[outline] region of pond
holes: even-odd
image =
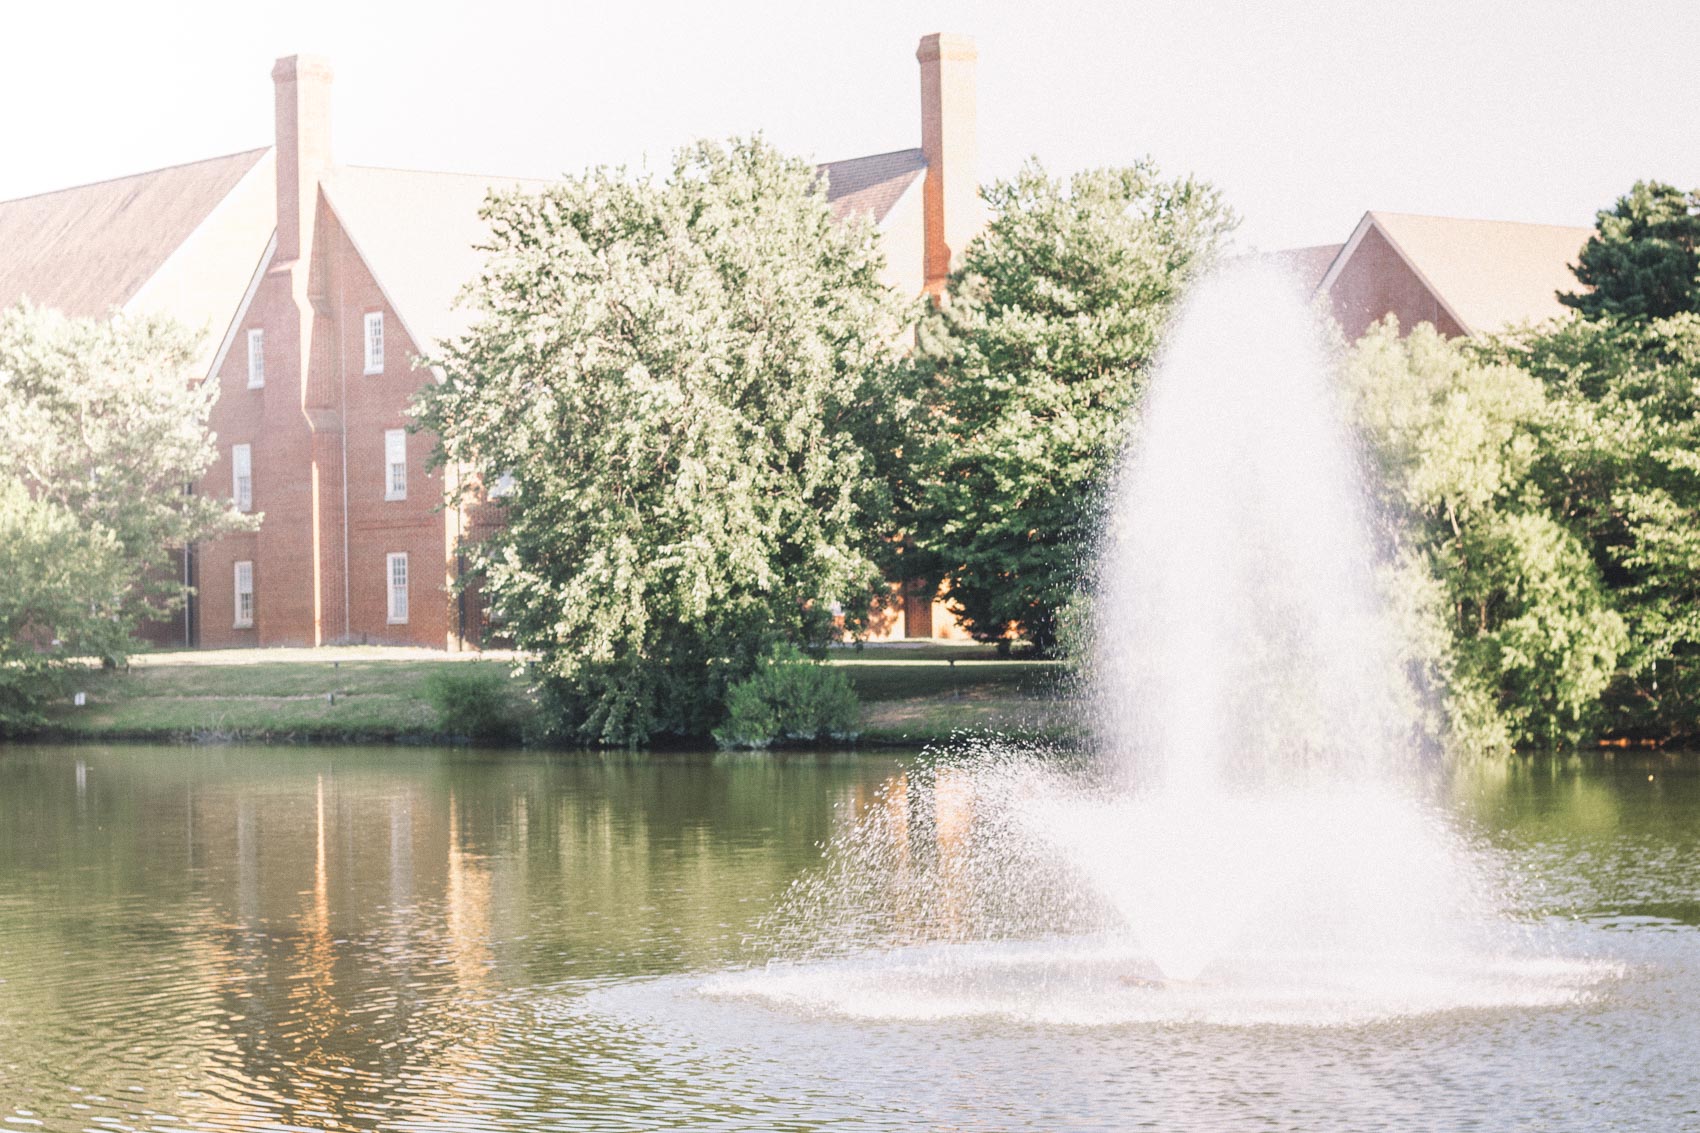
[[[1612,976],[1563,1004],[1453,1010],[1334,1026],[1231,1026],[1182,1020],[1093,1027],[981,1016],[860,1018],[702,993],[718,974],[763,960],[749,941],[793,880],[815,868],[826,843],[920,757],[913,753],[612,756],[336,748],[0,746],[0,1122],[13,1129],[986,1129],[1451,1128],[1700,1129],[1700,757],[1634,753],[1493,765],[1462,774],[1451,794],[1455,815],[1517,870],[1522,918],[1560,931],[1576,953],[1611,966]]]

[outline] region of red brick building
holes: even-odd
[[[220,387],[212,422],[220,456],[196,490],[230,497],[264,517],[259,531],[195,548],[182,567],[198,592],[180,625],[156,627],[155,640],[215,646],[370,642],[460,648],[479,643],[482,617],[473,600],[453,593],[462,547],[500,508],[468,513],[444,506],[448,485],[425,465],[434,438],[407,430],[409,405],[434,374],[416,360],[467,327],[455,297],[480,269],[478,208],[490,188],[527,183],[483,177],[338,165],[332,148],[332,74],[322,61],[292,56],[274,66],[275,138],[273,146],[0,204],[0,305],[25,297],[75,316],[159,310],[206,330],[205,374]],[[1564,314],[1555,293],[1576,286],[1568,268],[1592,230],[1370,212],[1345,243],[1279,253],[1332,308],[1350,338],[1389,312],[1406,328],[1425,321],[1456,336]],[[836,214],[869,214],[886,246],[886,282],[907,293],[939,293],[953,263],[984,221],[978,196],[973,41],[931,34],[920,43],[920,146],[820,166]],[[961,636],[953,619],[931,594],[909,592],[879,631],[883,637]]]
[[[407,430],[409,404],[434,374],[417,360],[467,325],[456,295],[479,271],[480,204],[491,187],[529,186],[514,180],[338,165],[332,153],[332,70],[321,60],[290,56],[274,66],[275,140],[273,147],[0,204],[0,304],[24,297],[70,314],[103,316],[113,310],[161,310],[209,330],[205,373],[220,386],[212,420],[220,455],[196,490],[226,496],[263,517],[259,530],[193,549],[185,569],[197,592],[183,621],[155,638],[213,647],[364,642],[459,648],[477,645],[483,629],[475,601],[453,593],[463,542],[500,510],[486,505],[477,516],[444,505],[449,483],[425,466],[434,438]],[[837,215],[869,214],[883,235],[889,284],[911,294],[940,290],[954,260],[982,223],[975,156],[974,45],[965,37],[931,35],[920,42],[921,146],[821,165],[829,201]],[[930,636],[953,620],[933,617],[931,596],[913,595],[886,631],[889,636]]]
[[[1391,313],[1406,330],[1426,321],[1446,335],[1457,337],[1566,316],[1570,310],[1558,302],[1557,293],[1579,289],[1571,268],[1594,229],[1371,211],[1365,214],[1346,242],[1276,253],[1316,295],[1325,296],[1347,339],[1356,339],[1372,324]]]

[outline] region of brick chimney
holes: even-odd
[[[277,259],[281,262],[295,261],[311,248],[319,178],[331,167],[331,87],[333,76],[329,62],[313,56],[299,55],[279,59],[272,70],[275,92],[275,132],[277,192]]]
[[[960,263],[962,251],[984,223],[977,174],[975,71],[977,52],[972,37],[937,33],[922,37],[917,53],[921,79],[922,147],[927,165],[924,183],[924,217],[925,229],[924,278],[926,291],[936,297],[942,293],[949,272]]]

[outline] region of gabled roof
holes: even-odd
[[[1317,289],[1327,291],[1371,226],[1383,235],[1467,333],[1498,330],[1518,323],[1539,322],[1569,313],[1557,300],[1557,292],[1579,289],[1571,269],[1593,228],[1440,217],[1374,211],[1367,213]]]
[[[841,220],[855,213],[868,213],[876,224],[882,223],[902,195],[925,170],[926,162],[922,149],[907,149],[887,153],[826,163],[818,167],[827,183],[827,198],[835,216]]]
[[[489,228],[478,214],[490,189],[517,188],[534,193],[549,185],[549,181],[339,165],[321,181],[322,192],[418,350],[433,351],[438,342],[459,336],[468,329],[477,313],[456,301],[464,287],[476,279],[484,265],[484,253],[477,249],[488,242]],[[818,168],[827,180],[827,198],[839,219],[857,213],[869,213],[876,224],[882,221],[926,167],[920,149],[912,149],[824,164]]]
[[[544,181],[339,165],[321,183],[325,198],[419,351],[435,351],[437,342],[456,337],[469,328],[476,312],[456,302],[462,289],[477,278],[484,265],[484,254],[477,247],[488,242],[489,227],[478,213],[491,189],[518,188],[536,192],[550,183]]]
[[[0,305],[10,305],[22,298],[73,316],[104,316],[129,302],[270,150],[263,148],[0,203]],[[244,270],[251,269],[256,249],[248,255]]]

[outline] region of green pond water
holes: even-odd
[[[1518,874],[1522,915],[1619,972],[1590,996],[1560,1007],[1458,1011],[1342,1027],[1048,1026],[994,1019],[857,1020],[700,996],[702,980],[761,960],[746,939],[828,840],[920,756],[913,753],[614,757],[394,749],[0,746],[0,1129],[940,1129],[1700,1129],[1700,758],[1636,753],[1491,766],[1460,775],[1449,805]]]

